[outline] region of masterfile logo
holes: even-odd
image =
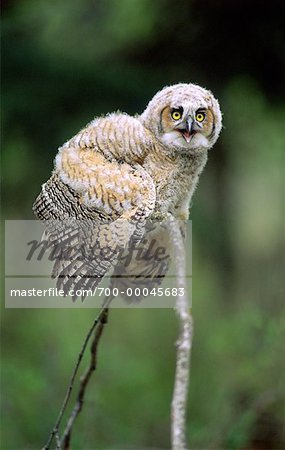
[[[182,295],[175,285],[176,270],[172,255],[171,241],[167,223],[147,223],[140,239],[130,239],[126,246],[124,240],[114,236],[106,224],[101,225],[90,221],[66,220],[68,221],[51,221],[44,223],[37,221],[5,221],[5,238],[6,252],[5,263],[6,307],[11,308],[87,308],[100,307],[104,298],[112,296],[112,307],[157,307],[162,308],[174,306],[176,296]],[[188,288],[191,294],[192,271],[191,266],[191,221],[186,224],[179,224],[183,229],[187,259],[186,275]],[[120,232],[124,234],[124,224],[121,224]]]

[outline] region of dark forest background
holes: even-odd
[[[284,87],[285,76],[284,1],[200,0],[96,0],[5,0],[2,7],[2,212],[5,219],[32,219],[32,203],[50,174],[57,148],[94,117],[118,109],[132,114],[141,112],[154,93],[165,85],[181,82],[194,82],[211,89],[220,102],[224,120],[224,128],[218,143],[210,154],[209,161],[194,198],[191,214],[193,225],[193,307],[195,330],[189,401],[188,431],[190,447],[198,449],[285,449],[284,355],[285,327],[284,284]],[[74,434],[74,448],[90,449],[169,448],[169,414],[175,364],[176,319],[172,310],[113,310],[100,349],[98,369]],[[75,358],[87,329],[95,314],[95,310],[6,310],[2,308],[2,450],[37,449],[44,444],[58,412]]]

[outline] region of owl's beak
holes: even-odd
[[[193,134],[196,132],[194,131],[193,130],[193,120],[190,118],[189,117],[186,121],[186,128],[182,130],[182,132],[183,136],[187,143],[189,143]]]

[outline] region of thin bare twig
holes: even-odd
[[[105,315],[105,310],[109,305],[112,299],[110,298],[106,298],[101,309],[99,314],[95,319],[85,338],[83,345],[77,359],[75,367],[73,371],[65,397],[58,416],[55,424],[51,432],[47,442],[43,449],[44,450],[49,450],[51,444],[53,440],[58,434],[59,427],[61,423],[62,419],[68,403],[73,389],[75,378],[78,372],[79,367],[86,349],[88,343],[96,327],[100,321],[101,317]],[[62,448],[61,444],[57,445],[57,450]]]
[[[177,288],[183,288],[178,291],[184,294],[177,296],[176,303],[176,310],[180,323],[180,328],[179,339],[177,343],[177,357],[174,390],[171,408],[171,446],[173,450],[186,450],[186,415],[187,401],[190,367],[190,360],[193,330],[193,324],[192,317],[188,304],[185,267],[185,253],[184,242],[179,222],[170,216],[168,225],[173,246],[176,264],[177,276]],[[98,345],[105,325],[107,321],[109,306],[112,298],[108,297],[105,301],[99,314],[96,318],[87,334],[73,371],[67,392],[55,425],[43,450],[49,450],[51,444],[54,438],[56,439],[56,450],[67,450],[70,448],[71,434],[75,420],[82,409],[86,389],[92,374],[96,368]],[[61,441],[58,432],[61,421],[71,395],[73,389],[74,381],[89,340],[95,329],[96,329],[91,348],[91,357],[89,366],[80,380],[80,385],[76,403],[67,422]]]
[[[193,329],[193,322],[187,296],[186,275],[185,269],[186,261],[184,242],[179,222],[173,218],[169,218],[169,225],[170,235],[172,240],[176,266],[177,288],[183,288],[178,291],[184,294],[176,297],[176,310],[180,323],[180,328],[179,339],[177,343],[177,356],[174,389],[171,408],[171,445],[173,450],[184,450],[187,448],[186,439],[186,416],[188,389],[190,372],[190,360],[192,343]]]
[[[80,385],[75,406],[74,407],[67,422],[66,428],[65,428],[61,442],[63,449],[66,450],[70,448],[71,439],[71,435],[74,423],[78,415],[82,409],[84,400],[85,393],[87,386],[92,374],[95,370],[97,365],[97,354],[98,346],[104,327],[107,322],[109,310],[108,308],[104,308],[103,313],[100,318],[100,323],[96,329],[93,341],[91,347],[91,356],[89,365],[80,380]]]
[[[55,432],[56,449],[57,450],[61,450],[62,447],[61,446],[59,434],[57,429]]]

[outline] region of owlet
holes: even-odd
[[[181,83],[164,88],[153,97],[142,114],[134,117],[124,113],[117,112],[93,120],[76,135],[59,148],[51,178],[45,183],[33,206],[36,216],[48,223],[46,235],[50,241],[64,243],[69,250],[69,258],[57,258],[52,275],[58,278],[57,285],[67,293],[71,287],[94,288],[112,267],[116,273],[120,265],[119,256],[128,250],[131,241],[136,246],[146,235],[146,230],[155,219],[162,221],[170,215],[183,220],[188,219],[190,202],[200,175],[207,161],[207,154],[218,139],[222,122],[219,104],[210,92],[197,85]],[[155,268],[149,270],[149,260],[145,265],[140,261],[141,278],[150,277]],[[131,266],[132,275],[137,271]]]

